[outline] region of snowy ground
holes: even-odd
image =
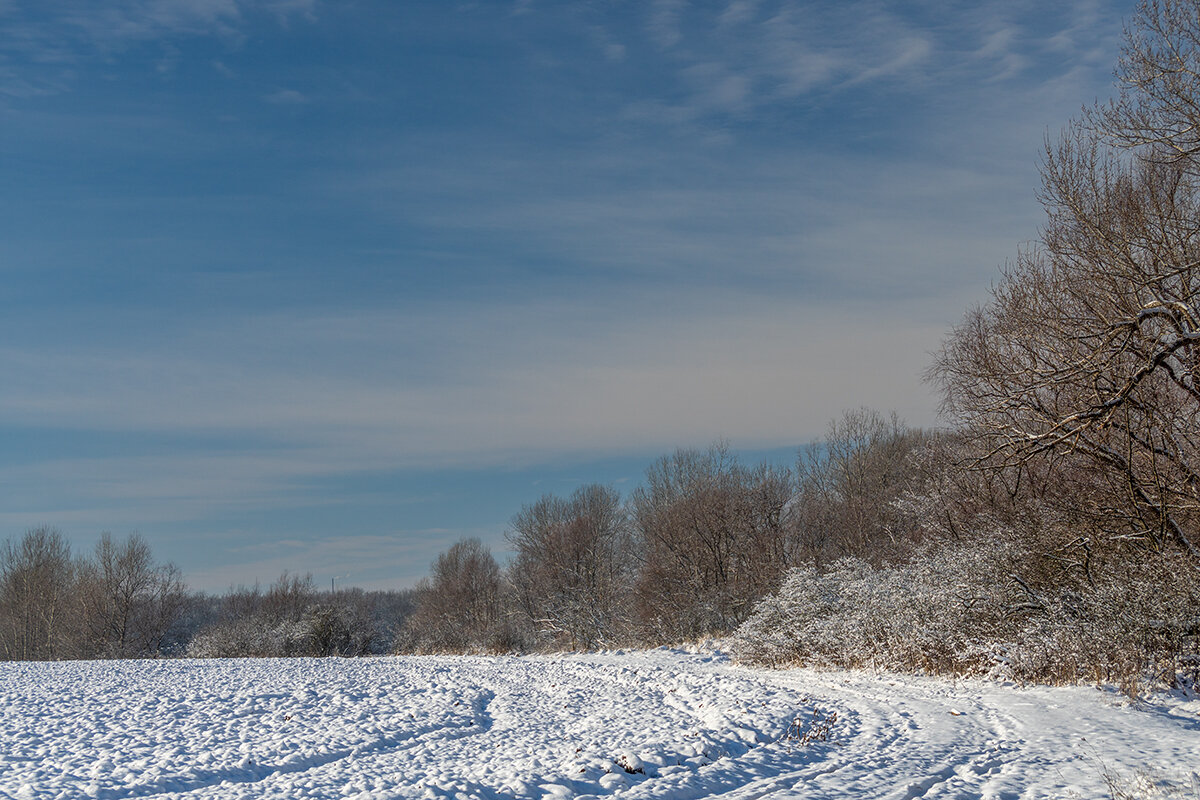
[[[1104,797],[1104,773],[1129,775],[1147,769],[1185,783],[1200,765],[1200,699],[1173,695],[1136,707],[1112,691],[1085,687],[1020,689],[996,684],[837,672],[764,672],[735,667],[719,656],[660,651],[550,658],[422,658],[91,662],[0,665],[0,798],[262,798],[357,797],[562,798],[619,794],[622,798],[939,798]]]

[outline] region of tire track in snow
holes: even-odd
[[[1007,702],[1018,689],[979,681],[967,682],[971,689],[939,679],[898,677],[898,681],[857,673],[805,671],[782,673],[778,679],[786,683],[804,685],[823,693],[830,703],[854,712],[866,723],[829,755],[831,774],[837,773],[837,784],[808,775],[808,769],[795,772],[800,781],[791,788],[807,797],[876,797],[903,800],[928,797],[951,798],[1014,798],[1054,796],[1065,781],[1054,777],[1056,764],[1040,752],[1032,752],[1025,733],[1029,725],[992,700],[998,694]],[[1065,760],[1061,748],[1055,751],[1062,762],[1076,760],[1068,747]],[[727,795],[730,799],[743,797],[735,790]]]
[[[529,800],[618,795],[629,800],[789,800],[793,798],[1014,798],[1097,796],[1105,791],[1100,763],[1119,769],[1200,764],[1200,699],[1145,712],[1088,687],[1019,689],[995,684],[841,672],[749,670],[716,657],[661,650],[557,657],[114,663],[0,666],[0,798],[193,798],[301,798]],[[784,736],[793,718],[810,727],[836,713],[830,740],[805,746]]]

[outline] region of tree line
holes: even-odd
[[[146,541],[136,534],[120,539],[103,533],[93,552],[78,557],[61,531],[39,527],[0,547],[0,656],[6,659],[120,658],[168,655],[222,656],[357,655],[393,652],[500,652],[654,645],[728,634],[747,618],[756,603],[779,586],[789,567],[854,555],[880,562],[903,549],[916,530],[889,511],[888,500],[918,480],[905,466],[907,457],[933,436],[871,411],[858,409],[833,424],[825,440],[806,449],[797,469],[745,464],[722,443],[703,450],[682,449],[657,460],[647,469],[644,482],[625,499],[611,486],[586,485],[565,498],[548,494],[518,511],[505,532],[513,556],[503,567],[478,539],[461,540],[436,558],[429,577],[409,591],[318,591],[309,575],[285,574],[268,587],[233,587],[221,597],[187,590],[178,566],[156,562]]]
[[[1001,666],[1010,674],[1035,678],[1174,682],[1183,674],[1200,680],[1200,3],[1195,0],[1144,0],[1129,25],[1115,74],[1121,91],[1113,101],[1088,107],[1060,136],[1046,139],[1040,196],[1047,215],[1037,240],[1019,252],[982,305],[969,311],[936,355],[927,377],[942,391],[944,417],[952,424],[950,470],[935,470],[924,489],[895,503],[921,519],[927,545],[880,571],[853,562],[796,571],[738,635],[747,656],[763,661],[861,663],[981,670]],[[872,616],[864,608],[901,610]]]
[[[921,485],[923,472],[911,464],[939,435],[906,426],[896,417],[864,409],[846,413],[830,426],[827,437],[802,451],[797,468],[745,464],[722,442],[703,450],[681,449],[652,463],[639,487],[624,500],[612,486],[584,485],[567,497],[548,494],[519,510],[505,534],[514,555],[504,568],[478,539],[461,540],[439,556],[417,591],[416,608],[406,627],[406,647],[420,652],[584,649],[674,643],[727,635],[747,619],[756,604],[779,587],[790,567],[856,556],[878,564],[907,552],[919,540],[920,526],[894,509],[891,501]]]
[[[220,596],[187,590],[178,566],[156,562],[147,541],[135,533],[120,540],[104,532],[91,553],[75,555],[67,538],[54,528],[38,527],[0,547],[0,660],[47,660],[176,656],[227,656],[359,655],[390,652],[398,628],[412,609],[413,591],[318,591],[310,576],[284,574],[267,589],[237,587]]]
[[[16,542],[6,541],[0,551],[0,652],[6,660],[29,660],[100,657],[124,657],[159,652],[166,646],[169,635],[184,606],[185,592],[177,566],[155,564],[145,540],[135,534],[119,542],[107,533],[101,536],[91,557],[74,559],[67,539],[57,530],[37,527]]]

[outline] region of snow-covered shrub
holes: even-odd
[[[187,650],[188,656],[199,658],[238,657],[273,657],[309,655],[307,629],[298,621],[274,622],[259,616],[223,622],[203,630],[194,637]]]
[[[371,652],[372,632],[370,624],[358,610],[345,603],[325,602],[311,605],[298,619],[272,619],[270,615],[263,613],[228,620],[209,627],[196,635],[188,647],[187,654],[192,657],[283,657],[298,656],[361,655]]]
[[[1027,680],[1077,681],[1086,680],[1120,683],[1129,694],[1137,694],[1142,683],[1173,684],[1200,651],[1200,571],[1184,557],[1161,554],[1143,560],[1096,565],[1090,582],[1083,587],[1039,595],[1030,605],[1010,652],[1012,676]]]
[[[877,568],[859,559],[842,559],[825,571],[808,566],[792,569],[778,593],[761,602],[748,620],[737,630],[731,646],[741,660],[770,665],[807,664],[949,671],[979,670],[988,663],[988,643],[1003,623],[1003,610],[1010,597],[998,578],[1013,555],[1002,543],[983,547],[958,547],[930,548],[907,565]]]
[[[988,540],[957,544],[930,544],[910,563],[876,568],[860,560],[845,559],[822,571],[810,566],[792,569],[779,592],[763,601],[733,637],[732,650],[743,661],[767,665],[818,665],[961,673],[986,673],[1022,681],[1076,682],[1091,681],[1117,682],[1133,695],[1144,682],[1173,684],[1200,653],[1200,571],[1183,555],[1160,554],[1088,564],[1085,576],[1052,580],[1044,562],[1058,556],[1029,551],[1023,542],[999,532]],[[1042,575],[1041,581],[1028,580],[1021,575]]]
[[[379,635],[380,625],[371,616],[371,597],[359,590],[345,591],[335,594],[317,592],[310,575],[296,576],[285,573],[264,593],[257,588],[233,590],[222,599],[220,617],[196,634],[187,648],[188,655],[195,657],[264,657],[358,655],[369,653]]]
[[[1157,768],[1148,767],[1126,773],[1104,768],[1103,776],[1111,800],[1200,800],[1200,773],[1183,771],[1167,773]]]
[[[311,654],[322,656],[340,655],[345,656],[363,655],[372,652],[372,639],[374,635],[371,623],[361,607],[331,599],[330,601],[314,604],[307,609],[301,622],[304,630],[304,640]]]

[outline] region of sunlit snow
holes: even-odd
[[[0,664],[0,796],[8,798],[561,798],[614,795],[627,798],[894,797],[1093,797],[1105,795],[1105,775],[1149,774],[1186,783],[1200,761],[1200,699],[1176,693],[1136,706],[1112,690],[1086,687],[1024,689],[993,683],[836,672],[750,670],[732,665],[721,655],[660,651],[558,657],[193,660]]]

